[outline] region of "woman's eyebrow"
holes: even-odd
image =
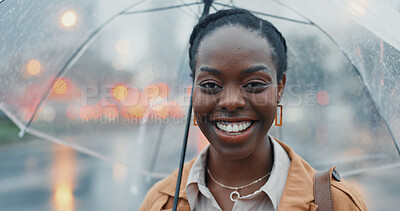
[[[259,71],[263,71],[264,72],[272,75],[271,69],[264,65],[256,65],[242,71],[241,74],[247,74]]]
[[[223,73],[222,72],[216,69],[204,66],[205,67],[200,67],[200,71],[203,72],[207,72],[219,75]]]

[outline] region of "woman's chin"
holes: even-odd
[[[207,137],[211,145],[218,154],[225,159],[230,160],[240,160],[244,159],[248,157],[260,148],[260,144],[257,140],[262,138],[258,137],[256,133],[258,128],[259,128],[258,121],[254,121],[246,130],[236,132],[232,131],[228,132],[220,129],[214,124],[208,128],[210,129],[210,136]]]

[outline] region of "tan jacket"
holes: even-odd
[[[291,160],[289,171],[285,187],[278,207],[278,211],[307,210],[314,211],[318,208],[314,203],[313,186],[313,179],[316,172],[310,165],[299,156],[288,146],[277,140],[285,150]],[[173,202],[178,171],[176,169],[171,175],[155,184],[148,192],[144,201],[138,210],[142,211],[149,211],[172,210]],[[343,180],[343,179],[339,182],[332,178],[331,183],[331,190],[334,210],[339,211],[354,211],[358,210],[363,211],[367,210],[367,209],[360,195]],[[188,202],[185,188],[190,170],[194,162],[194,159],[184,165],[178,205],[178,211],[190,211],[190,207]]]

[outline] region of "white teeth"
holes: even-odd
[[[238,126],[236,125],[235,125],[231,128],[233,128],[233,132],[238,132],[239,130]]]
[[[240,132],[245,130],[250,127],[252,123],[250,122],[240,122],[242,123],[236,122],[230,122],[232,123],[226,122],[222,123],[218,122],[216,124],[219,129],[225,132],[231,133],[232,132]]]

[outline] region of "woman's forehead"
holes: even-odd
[[[236,65],[247,66],[257,63],[258,64],[263,63],[275,70],[272,59],[272,54],[273,50],[267,40],[259,35],[255,32],[251,32],[243,27],[231,26],[227,26],[216,30],[206,37],[200,44],[196,58],[196,70],[200,66]]]

